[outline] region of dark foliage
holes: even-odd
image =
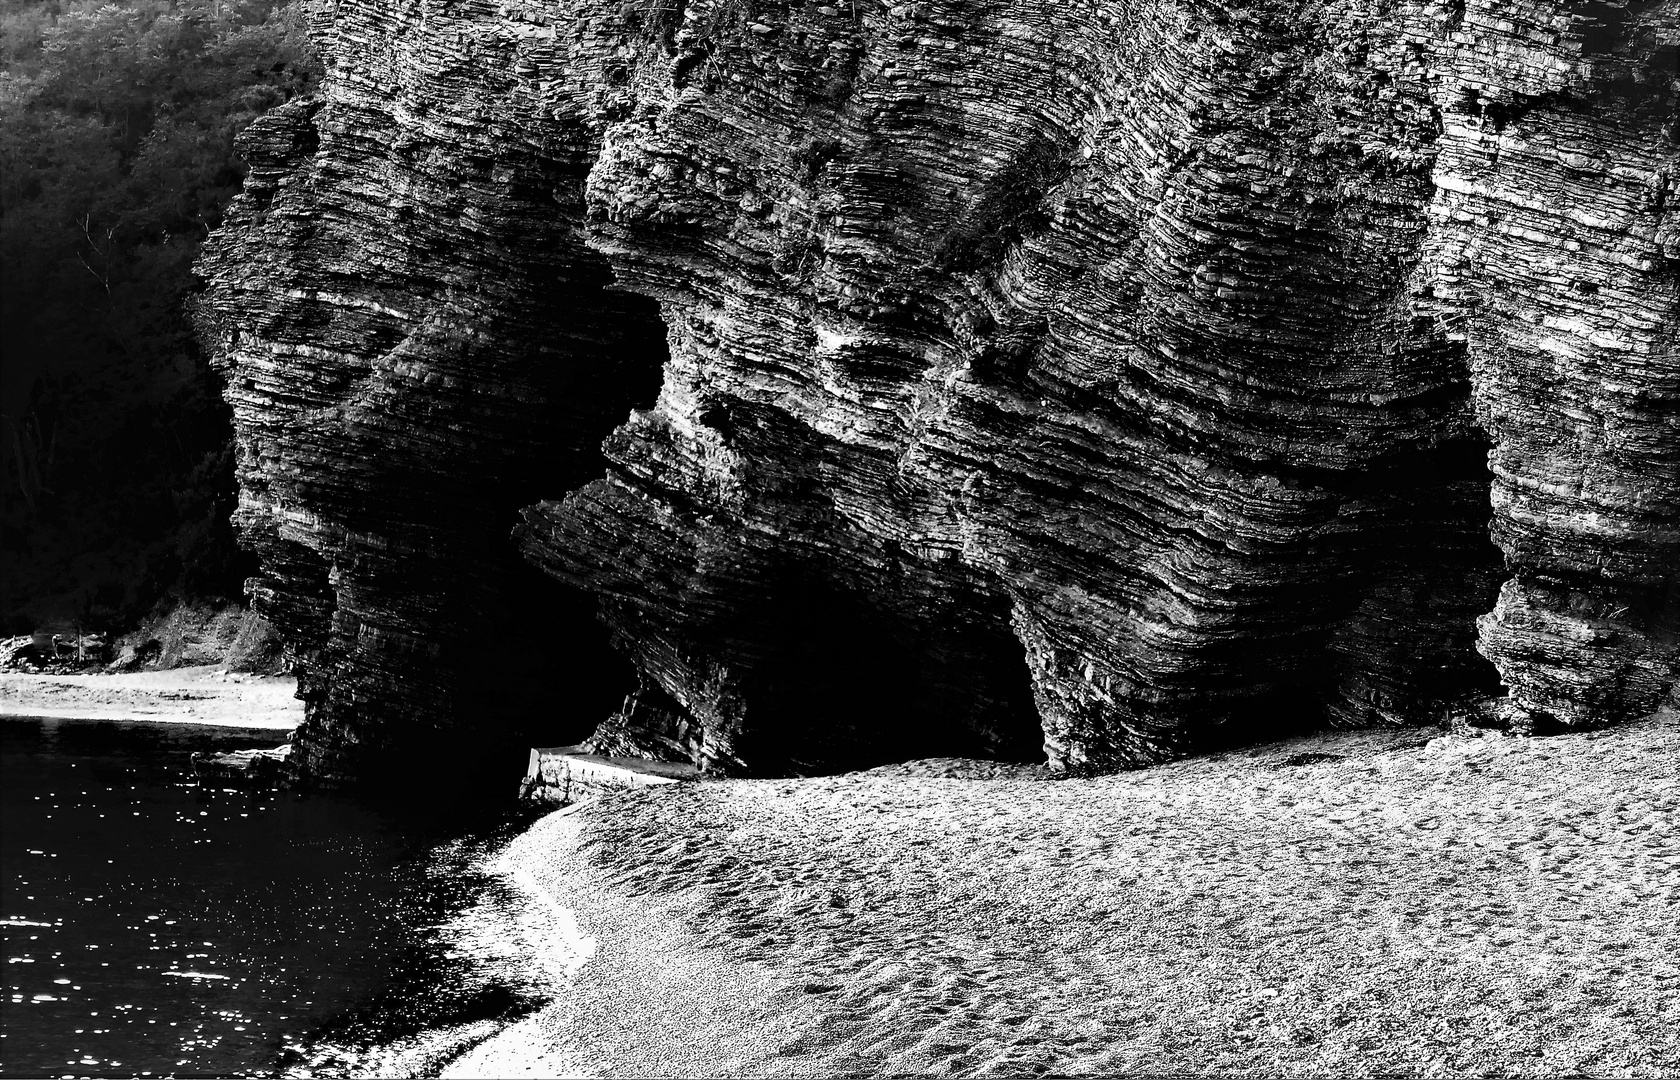
[[[0,627],[13,633],[57,620],[86,619],[111,626],[132,621],[162,598],[219,599],[235,597],[247,568],[227,523],[234,499],[228,413],[182,310],[198,248],[243,180],[232,137],[261,112],[313,87],[320,71],[307,45],[301,8],[265,0],[136,0],[119,3],[7,1],[3,9],[3,71],[0,76],[0,342],[4,349],[1,443]]]

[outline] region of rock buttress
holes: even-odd
[[[398,733],[461,730],[448,672],[499,592],[472,567],[498,565],[504,508],[530,501],[518,546],[549,574],[596,596],[615,645],[637,664],[638,687],[599,738],[732,771],[823,768],[932,751],[1047,756],[1055,766],[1115,767],[1310,725],[1415,722],[1506,687],[1498,709],[1510,724],[1593,724],[1651,710],[1675,685],[1680,516],[1680,218],[1676,218],[1675,3],[1026,3],[690,3],[340,6],[317,33],[332,72],[319,99],[251,135],[253,181],[206,260],[205,318],[229,375],[244,468],[241,525],[266,566],[254,589],[310,671],[312,769]],[[619,288],[657,301],[670,349],[656,402],[624,391],[648,324]],[[603,477],[590,445],[611,425]]]
[[[199,268],[209,283],[194,303],[202,334],[214,349],[235,415],[242,542],[261,556],[262,574],[247,584],[254,603],[283,634],[307,707],[293,760],[302,777],[326,783],[362,781],[429,787],[435,777],[517,769],[528,745],[579,724],[569,713],[590,710],[590,691],[566,683],[596,657],[569,664],[554,655],[577,647],[551,628],[593,613],[553,609],[568,602],[519,559],[507,537],[519,510],[557,482],[579,484],[600,471],[599,441],[635,402],[652,400],[664,351],[657,311],[643,298],[605,291],[609,270],[574,237],[589,138],[577,124],[550,119],[486,123],[486,101],[511,93],[516,81],[465,62],[502,46],[403,36],[411,18],[363,9],[364,25],[347,16],[317,39],[336,74],[323,96],[275,110],[242,136],[252,174]],[[605,701],[574,734],[581,737],[609,706]]]

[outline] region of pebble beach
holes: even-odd
[[[1680,1072],[1680,842],[1674,833],[1680,717],[1669,708],[1646,720],[1606,731],[1545,738],[1453,735],[1438,729],[1332,733],[1107,777],[1063,780],[1032,767],[943,759],[815,779],[700,782],[598,798],[548,815],[506,849],[502,869],[570,918],[571,991],[456,1059],[444,1076],[1138,1075],[1673,1076]]]

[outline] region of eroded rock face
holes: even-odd
[[[299,757],[327,779],[366,774],[373,749],[497,725],[471,643],[522,603],[505,534],[512,508],[529,504],[516,542],[531,563],[594,597],[639,686],[599,735],[611,754],[639,748],[734,772],[810,769],[935,753],[1047,756],[1054,766],[1114,767],[1313,724],[1410,723],[1507,687],[1506,722],[1590,724],[1648,712],[1673,690],[1680,661],[1680,233],[1675,4],[1025,2],[388,4],[338,4],[317,32],[331,74],[319,98],[270,115],[247,137],[253,176],[205,261],[201,321],[228,374],[241,446],[243,534],[265,561],[254,595],[300,659],[312,699]]]
[[[278,627],[296,664],[307,713],[293,766],[325,782],[465,773],[485,754],[516,770],[533,735],[548,734],[591,698],[565,678],[588,663],[565,664],[569,641],[539,634],[541,625],[589,620],[589,612],[559,611],[507,539],[518,513],[560,477],[579,485],[599,470],[598,444],[631,406],[655,394],[664,336],[653,303],[607,290],[608,268],[577,241],[572,229],[587,140],[575,125],[478,130],[482,156],[462,136],[480,106],[461,86],[449,95],[454,111],[423,122],[391,88],[352,94],[353,58],[336,59],[342,94],[278,108],[244,135],[252,176],[199,269],[211,280],[197,303],[200,326],[218,355],[236,417],[241,541],[261,554],[263,575],[249,583],[254,605]],[[398,67],[427,63],[404,55]]]

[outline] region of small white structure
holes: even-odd
[[[671,784],[698,778],[698,772],[692,765],[636,758],[608,757],[584,752],[581,745],[531,749],[527,772],[521,784],[520,798],[551,805],[565,805],[593,795],[636,788]]]

